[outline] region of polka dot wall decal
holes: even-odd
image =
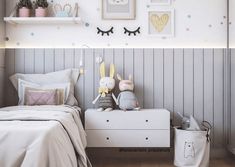
[[[219,23],[222,25],[223,25],[223,22]]]
[[[85,23],[85,26],[88,27],[89,27],[90,24],[89,23]]]
[[[150,8],[150,5],[145,6],[148,8]]]
[[[226,19],[226,16],[223,16],[224,19]]]
[[[33,31],[32,33],[30,33],[31,36],[35,36],[34,35]]]
[[[187,16],[190,20],[191,16],[191,15],[187,15]]]
[[[207,26],[210,28],[212,28],[212,25],[210,24]]]
[[[9,37],[5,37],[5,41],[9,41]]]
[[[186,28],[186,31],[190,31],[190,28]]]
[[[127,46],[130,44],[126,43],[124,44]]]
[[[17,42],[16,45],[19,46],[20,44],[20,42]]]

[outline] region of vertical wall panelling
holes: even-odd
[[[164,108],[164,49],[154,49],[154,107],[159,108]]]
[[[194,114],[194,79],[194,53],[193,49],[185,49],[184,52],[184,112],[185,116],[189,116]]]
[[[77,99],[80,107],[83,108],[84,108],[84,98],[85,94],[84,87],[84,75],[80,75],[79,78],[78,82],[75,87],[75,96]],[[74,62],[75,68],[80,68],[80,62],[82,56],[84,59],[84,55],[82,54],[84,50],[80,49],[75,49],[74,54],[75,52],[74,58]]]
[[[194,58],[193,56],[194,63],[193,67],[195,68],[193,69],[194,73],[193,77],[194,83],[194,88],[193,86],[194,93],[193,97],[194,101],[193,100],[194,106],[194,115],[200,123],[201,122],[203,121],[203,105],[204,101],[203,97],[203,87],[204,89],[203,80],[203,49],[197,49],[195,50],[194,51]]]
[[[124,52],[124,63],[125,61],[124,65],[125,65],[124,67],[125,71],[124,69],[124,74],[123,78],[126,79],[128,79],[129,75],[132,75],[133,77],[134,73],[134,56],[133,49],[125,49]]]
[[[143,108],[144,104],[144,62],[144,49],[135,49],[134,52],[134,76],[135,92],[136,96],[138,99],[140,107]]]
[[[88,108],[92,106],[92,102],[94,99],[95,98],[93,88],[94,90],[94,78],[93,73],[94,75],[93,56],[93,49],[84,49],[85,62],[84,69],[85,67],[85,71],[84,80],[85,78],[84,85],[84,90],[86,93],[85,92],[84,103],[85,104],[84,107],[87,108]]]
[[[17,94],[13,86],[10,82],[9,77],[15,73],[16,72],[15,67],[15,54],[16,50],[12,49],[7,49],[6,52],[6,62],[5,60],[6,64],[5,63],[6,67],[5,84],[6,89],[4,94],[8,96],[5,99],[4,104],[8,106],[9,104],[9,106],[17,104]]]
[[[24,73],[25,71],[25,50],[23,49],[18,49],[16,50],[15,51],[15,55],[18,55],[16,56],[15,57],[15,63],[14,67],[15,65],[15,70],[20,73]],[[43,61],[42,61],[38,63],[43,63]]]
[[[154,96],[153,87],[154,89],[153,82],[154,75],[153,72],[154,72],[153,68],[154,64],[153,65],[154,60],[153,49],[145,49],[144,52],[144,62],[143,60],[144,66],[144,103],[143,107],[146,108],[153,108],[154,104]]]
[[[223,146],[223,135],[224,137],[223,130],[224,125],[223,127],[224,114],[223,110],[224,106],[223,101],[223,92],[224,94],[223,85],[223,73],[224,67],[222,61],[223,63],[223,58],[224,54],[223,50],[219,49],[215,49],[214,52],[214,142],[216,147],[220,147]]]
[[[231,124],[229,125],[230,127],[230,133],[229,131],[230,143],[232,149],[233,147],[233,151],[235,154],[235,129],[234,131],[235,123],[235,102],[234,104],[235,98],[235,49],[231,49],[231,113],[230,117],[231,116],[229,121],[227,121]]]
[[[55,50],[53,49],[46,49],[45,52],[45,73],[47,73],[55,71],[55,56],[54,54]]]
[[[25,58],[24,62],[25,66],[24,71],[26,73],[33,73],[35,72],[34,69],[35,56],[34,55],[34,49],[26,49],[24,53],[24,58]]]
[[[95,99],[98,95],[98,91],[100,78],[100,72],[99,68],[100,66],[100,62],[98,62],[94,61],[94,85],[93,83],[94,89],[94,97]],[[94,52],[94,60],[98,59],[99,58],[103,58],[103,49],[95,49]],[[98,103],[96,103],[94,107],[97,107],[98,105]]]
[[[214,73],[213,69],[214,69],[213,65],[214,61],[214,53],[213,49],[205,49],[204,52],[204,90],[204,120],[209,121],[214,128],[214,121],[214,84]],[[214,129],[212,129],[211,134],[212,138],[213,139],[213,133]],[[214,141],[212,139],[212,142]]]
[[[55,71],[62,70],[65,68],[65,55],[64,54],[65,50],[63,49],[55,49]]]
[[[164,52],[164,75],[164,108],[169,109],[167,110],[171,111],[171,116],[173,119],[174,101],[174,93],[173,88],[174,82],[173,78],[174,64],[174,50],[172,49],[165,49]]]
[[[35,73],[44,73],[45,71],[45,50],[43,49],[35,49],[35,57],[34,61],[35,59],[34,65],[35,63]]]
[[[176,112],[187,115],[194,115],[198,121],[207,120],[213,125],[212,133],[213,141],[213,145],[217,148],[222,148],[223,144],[223,136],[225,132],[224,127],[224,105],[223,101],[224,91],[224,87],[223,83],[224,77],[224,49],[131,49],[120,49],[115,49],[24,49],[7,49],[6,52],[6,105],[14,105],[17,101],[17,95],[8,79],[9,76],[17,72],[28,73],[39,73],[50,72],[60,70],[67,68],[79,68],[80,57],[83,55],[85,74],[80,76],[75,88],[75,93],[80,105],[84,109],[98,106],[92,104],[93,99],[97,96],[97,92],[99,84],[99,62],[96,64],[96,57],[102,57],[107,65],[107,77],[109,74],[109,64],[114,63],[116,67],[116,71],[126,78],[132,73],[135,84],[135,92],[142,108],[166,108],[171,111],[171,115],[176,125],[181,122]],[[234,90],[235,80],[235,60],[232,55],[232,90]],[[118,82],[114,91],[117,96],[119,92]],[[231,141],[235,139],[235,135],[231,130]],[[232,91],[232,101],[235,99],[235,91]],[[235,119],[235,116],[232,112],[231,119]],[[233,111],[235,107],[232,102],[232,109]],[[230,126],[235,126],[233,122]],[[232,53],[234,56],[234,49]]]
[[[65,69],[70,68],[75,66],[74,61],[74,49],[65,49],[64,55],[65,63],[64,62],[65,66]]]
[[[184,115],[184,74],[183,76],[184,72],[184,53],[183,49],[177,49],[175,50],[174,51],[174,123],[178,125],[180,125],[181,121],[181,119],[177,113],[178,112],[182,114],[180,115]]]

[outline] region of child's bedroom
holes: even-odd
[[[235,167],[235,0],[229,0],[0,0],[0,167],[184,167]]]

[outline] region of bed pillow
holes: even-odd
[[[17,91],[18,91],[18,80],[21,79],[35,84],[42,85],[60,83],[70,82],[70,89],[69,96],[65,104],[72,105],[70,106],[77,105],[78,105],[78,103],[74,95],[74,87],[79,77],[79,69],[68,69],[66,70],[58,71],[45,74],[22,74],[18,73],[10,77],[10,80]]]
[[[63,93],[61,98],[60,94],[60,91],[56,89],[50,89],[46,90],[36,89],[26,88],[25,93],[25,100],[24,105],[30,105],[28,106],[39,105],[62,105],[63,103]]]
[[[70,91],[70,82],[66,83],[50,84],[41,85],[33,83],[19,79],[18,84],[18,89],[19,105],[24,105],[25,103],[25,95],[26,89],[32,89],[47,90],[56,89],[60,91],[60,94],[63,94],[63,104],[65,104],[68,99]]]

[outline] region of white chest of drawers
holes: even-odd
[[[90,109],[85,112],[85,128],[87,136],[88,147],[170,147],[170,111],[163,109],[144,109],[140,111],[130,111],[126,112],[119,110],[115,110],[111,112],[99,112],[94,109]]]

